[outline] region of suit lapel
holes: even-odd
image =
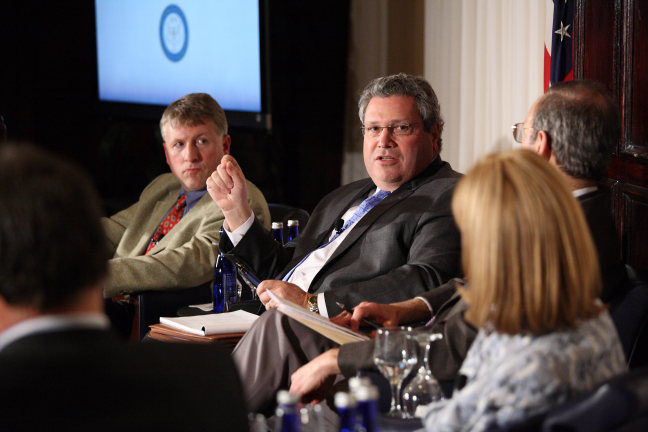
[[[313,250],[326,243],[328,240],[336,224],[355,202],[365,199],[368,194],[377,187],[369,180],[356,194],[350,195],[348,199],[340,199],[335,208],[331,209],[331,214],[335,215],[330,226],[326,227],[316,236],[317,242]]]
[[[388,210],[392,207],[408,197],[423,184],[431,181],[444,164],[438,156],[423,172],[400,187],[389,195],[359,220],[335,251],[330,258],[318,272],[311,283],[309,291],[314,292],[319,287],[318,282],[320,276],[336,259],[347,251],[374,223],[378,219]],[[346,201],[338,216],[335,220],[336,221],[346,212],[353,202],[361,198],[365,198],[368,193],[372,188],[376,188],[375,184],[369,180],[367,186],[362,189],[362,191],[355,196],[354,201]],[[329,231],[323,235],[331,234],[332,226]]]
[[[359,220],[332,255],[327,264],[333,261],[344,252],[360,238],[364,235],[369,228],[373,225],[375,221],[383,215],[389,209],[404,199],[408,197],[413,193],[413,189],[407,189],[405,190],[398,190],[389,195],[380,202],[363,217]]]

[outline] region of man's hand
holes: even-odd
[[[334,348],[323,353],[295,371],[291,376],[291,381],[290,392],[298,395],[302,398],[302,402],[318,402],[323,399],[334,380],[335,375],[341,373],[338,363],[339,348]]]
[[[419,299],[415,298],[406,301],[388,304],[383,304],[371,302],[362,302],[355,307],[352,315],[345,311],[331,320],[340,325],[350,326],[353,330],[357,331],[362,324],[362,319],[366,318],[375,321],[384,326],[397,326],[401,324],[427,320],[431,318],[431,313],[425,302]]]
[[[360,326],[363,324],[362,319],[367,318],[377,322],[383,326],[396,326],[400,324],[400,318],[398,308],[391,304],[382,304],[371,302],[362,302],[354,308],[353,314],[350,318],[350,325],[353,330],[358,331]]]
[[[268,291],[272,291],[276,295],[282,298],[302,306],[308,309],[308,303],[307,301],[310,295],[302,290],[300,287],[294,284],[279,280],[265,280],[260,283],[257,289],[257,294],[267,310],[278,306],[271,298]]]
[[[250,216],[252,212],[248,202],[248,193],[245,177],[240,167],[234,158],[230,155],[224,155],[220,163],[216,169],[207,180],[207,190],[211,197],[222,208],[229,231],[233,231],[245,222]]]

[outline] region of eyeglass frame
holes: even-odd
[[[525,135],[525,131],[528,129],[537,130],[533,127],[524,127],[524,123],[523,122],[521,123],[516,123],[511,126],[512,130],[512,134],[515,142],[522,144],[524,141]],[[521,132],[522,136],[519,140],[516,134],[518,130],[519,130],[523,131]]]
[[[408,136],[413,134],[415,130],[415,126],[419,126],[419,122],[414,122],[410,123],[403,123],[387,126],[381,126],[373,125],[369,128],[376,128],[380,130],[378,133],[367,132],[368,127],[363,124],[360,128],[363,136],[367,135],[367,134],[371,137],[376,138],[382,135],[383,130],[387,129],[391,135],[396,136]],[[407,133],[397,133],[396,128],[400,127],[405,126],[409,127]]]

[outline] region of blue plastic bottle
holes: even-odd
[[[275,431],[284,432],[301,432],[301,422],[298,404],[299,400],[298,396],[285,390],[280,390],[277,394],[277,400],[278,406],[276,410],[276,416],[277,422]]]
[[[224,312],[225,300],[224,283],[223,270],[225,257],[221,252],[217,257],[215,266],[214,267],[214,275],[212,285],[212,304],[214,313],[219,313]]]
[[[287,243],[294,242],[298,236],[299,234],[299,221],[297,220],[288,220],[287,222],[288,230],[288,234]]]
[[[279,244],[284,245],[283,234],[283,222],[272,222],[272,233],[274,238]]]
[[[356,402],[354,398],[351,394],[344,392],[339,392],[335,394],[334,402],[339,418],[339,432],[356,432],[357,423],[356,422]]]
[[[228,311],[234,303],[238,302],[238,292],[236,276],[236,266],[220,252],[218,256],[214,268],[214,277],[212,285],[212,304],[214,313],[219,313]]]
[[[378,405],[379,395],[378,388],[373,385],[362,384],[355,389],[354,394],[357,401],[357,407],[356,409],[358,421],[360,425],[359,429],[368,432],[379,432],[379,412]]]

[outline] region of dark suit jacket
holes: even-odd
[[[610,193],[600,188],[595,191],[578,197],[588,223],[598,253],[603,285],[601,299],[608,304],[614,304],[626,293],[628,285],[625,267],[620,258],[619,242],[612,214]]]
[[[336,302],[352,307],[362,301],[391,302],[408,299],[443,283],[460,272],[460,238],[452,216],[450,204],[454,187],[461,176],[438,157],[424,172],[403,185],[378,204],[358,222],[314,279],[310,287],[310,293],[326,292],[326,305],[329,315],[333,316],[341,311]],[[314,210],[305,229],[298,239],[293,254],[279,246],[257,221],[234,249],[226,235],[221,238],[221,250],[234,254],[255,270],[261,279],[275,278],[280,279],[306,255],[326,242],[338,219],[357,201],[363,199],[377,187],[369,178],[339,188],[323,198]]]
[[[0,351],[0,430],[63,431],[178,431],[182,430],[239,431],[248,430],[245,408],[240,383],[230,356],[221,348],[214,346],[151,343],[127,345],[108,331],[79,329],[30,335],[15,341]]]
[[[476,329],[463,319],[467,306],[455,289],[454,282],[450,282],[421,295],[426,298],[435,312],[435,318],[430,327],[430,332],[442,332],[445,338],[436,342],[430,352],[430,366],[433,373],[439,380],[454,380],[455,377],[476,334]],[[620,259],[617,237],[612,217],[609,192],[599,189],[598,190],[578,197],[591,230],[594,242],[598,252],[603,282],[602,300],[606,303],[613,303],[622,297],[627,289],[625,269]],[[373,341],[341,345],[338,362],[344,376],[353,376],[359,369],[373,369]]]

